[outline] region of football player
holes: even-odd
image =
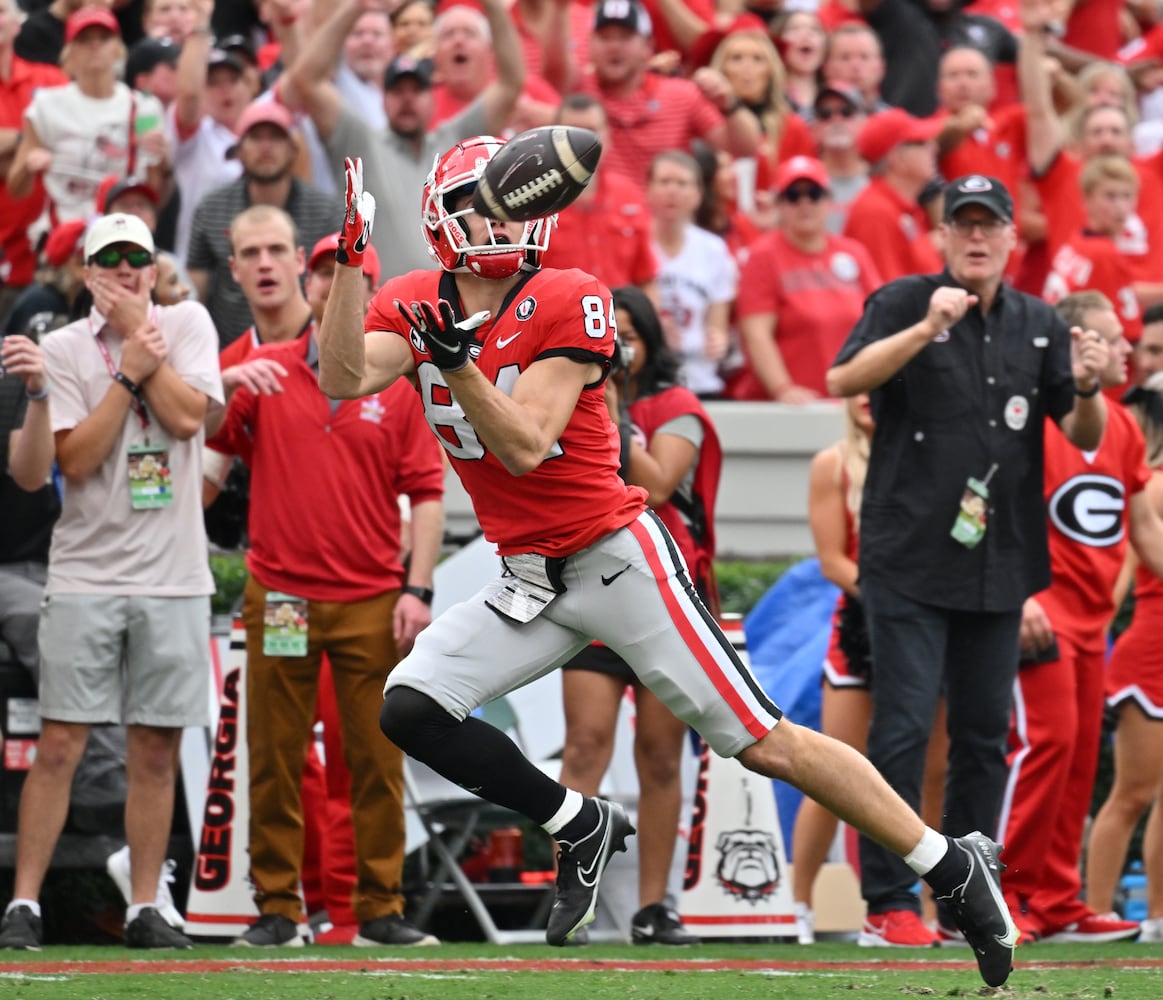
[[[380,727],[394,743],[450,780],[541,825],[560,845],[557,889],[546,932],[549,943],[559,946],[593,918],[602,870],[634,830],[620,806],[566,789],[529,762],[505,735],[471,714],[474,709],[561,665],[595,638],[620,654],[648,687],[716,749],[759,773],[792,783],[898,854],[951,903],[987,983],[999,986],[1009,975],[1017,932],[1001,897],[996,845],[978,832],[954,841],[925,826],[856,750],[783,719],[697,597],[677,548],[639,489],[619,479],[619,436],[604,402],[603,387],[616,341],[610,291],[584,271],[540,269],[553,219],[503,224],[472,211],[471,193],[501,140],[479,136],[456,145],[437,161],[422,193],[423,230],[439,271],[418,271],[389,280],[377,294],[364,321],[360,264],[374,220],[374,197],[363,191],[360,161],[347,162],[347,211],[336,260],[340,263],[320,330],[321,387],[332,398],[353,398],[380,390],[401,376],[415,380],[426,416],[472,499],[485,535],[498,546],[505,572],[477,595],[437,617],[386,684]]]

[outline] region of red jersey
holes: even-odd
[[[1077,158],[1065,152],[1060,152],[1045,172],[1034,180],[1047,222],[1046,244],[1051,261],[1059,246],[1084,227],[1086,222],[1079,177],[1083,165]],[[1131,256],[1144,258],[1158,254],[1163,237],[1163,189],[1157,164],[1150,160],[1134,160],[1134,164],[1140,179],[1140,186],[1137,211],[1128,220],[1124,231],[1115,241],[1121,251]]]
[[[413,390],[402,380],[379,393],[356,400],[333,402],[320,391],[316,371],[308,365],[308,352],[314,353],[314,340],[302,337],[292,342],[264,345],[253,356],[275,359],[289,371],[281,393],[259,396],[242,387],[232,396],[222,428],[207,445],[223,453],[249,455],[251,501],[249,569],[263,586],[314,601],[350,601],[366,599],[401,587],[399,494],[408,495],[413,503],[442,499],[444,474],[441,452],[424,427],[424,414]],[[335,525],[343,525],[344,536],[337,539]]]
[[[1141,310],[1133,286],[1136,276],[1136,263],[1118,249],[1115,240],[1109,237],[1089,234],[1084,231],[1076,234],[1059,247],[1052,260],[1041,297],[1052,305],[1075,291],[1094,290],[1102,293],[1111,300],[1122,323],[1125,337],[1132,342],[1139,340],[1142,328]]]
[[[863,243],[883,281],[888,282],[904,276],[940,272],[944,263],[928,238],[928,220],[924,211],[915,200],[911,201],[900,194],[882,177],[874,176],[851,204],[843,235]]]
[[[1016,198],[1019,180],[1024,174],[1024,158],[1025,109],[1020,105],[1013,105],[993,114],[991,127],[979,129],[964,138],[959,144],[939,158],[939,170],[943,177],[952,179],[976,173],[997,177]],[[939,117],[949,117],[943,111]]]
[[[641,187],[624,177],[601,169],[595,176],[596,191],[592,199],[577,201],[559,213],[557,227],[549,248],[543,258],[545,267],[559,269],[578,268],[594,276],[609,288],[647,283],[657,277],[658,267],[654,252],[651,219]]]
[[[28,229],[42,213],[45,195],[41,175],[36,174],[31,192],[24,198],[14,199],[9,195],[6,183],[0,177],[0,285],[25,286],[32,282],[36,266],[36,257],[28,236]],[[24,130],[24,113],[38,89],[65,85],[70,80],[57,66],[30,62],[13,55],[11,70],[8,80],[0,80],[0,128]]]
[[[1123,43],[1120,19],[1126,6],[1123,0],[1086,0],[1072,5],[1066,26],[1066,33],[1063,39],[1064,44],[1098,56],[1103,60],[1114,61]]]
[[[619,476],[620,437],[606,406],[602,379],[584,388],[560,438],[536,470],[514,477],[478,438],[418,336],[413,336],[392,301],[447,301],[460,308],[454,275],[438,271],[416,271],[389,280],[372,299],[364,329],[394,331],[410,343],[426,419],[445,449],[471,500],[480,526],[502,555],[533,552],[552,557],[571,555],[636,519],[645,508],[646,490],[626,485]],[[610,291],[596,279],[578,270],[542,270],[525,277],[507,297],[503,309],[475,332],[481,350],[474,360],[484,377],[508,394],[521,373],[539,359],[562,355],[608,368],[614,345],[614,313]]]
[[[1113,591],[1125,554],[1129,498],[1144,488],[1150,478],[1142,432],[1129,412],[1121,406],[1108,405],[1108,418],[1102,441],[1096,453],[1082,452],[1068,440],[1052,419],[1046,421],[1044,438],[1045,452],[1044,495],[1047,503],[1052,582],[1050,588],[1035,596],[1051,620],[1055,631],[1068,636],[1083,649],[1103,644],[1106,625],[1114,612]]]
[[[657,508],[656,512],[674,538],[686,562],[696,589],[705,595],[708,591],[715,551],[714,513],[722,464],[722,451],[716,429],[697,397],[684,387],[673,386],[651,396],[638,399],[629,405],[629,417],[650,442],[661,427],[681,416],[692,415],[699,420],[704,434],[689,494],[683,492],[684,484],[680,485],[667,503]]]
[[[736,309],[739,320],[759,314],[774,314],[776,321],[774,336],[791,380],[826,397],[825,374],[863,311],[864,299],[881,285],[880,275],[866,248],[855,240],[829,234],[824,251],[809,254],[794,246],[779,229],[765,235],[752,246],[741,274]]]
[[[603,151],[604,167],[621,174],[640,185],[645,185],[650,165],[656,153],[672,149],[687,150],[694,138],[702,138],[724,120],[720,112],[690,80],[662,76],[649,72],[644,75],[641,85],[626,98],[604,92],[592,71],[581,77],[578,89],[599,99],[605,108],[611,133],[610,147]]]

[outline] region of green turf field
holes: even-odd
[[[947,949],[919,954],[910,951],[862,949],[850,944],[826,943],[808,947],[786,944],[706,944],[693,949],[663,950],[610,945],[573,949],[458,944],[414,950],[317,947],[261,951],[204,945],[191,953],[159,952],[143,956],[118,947],[50,947],[39,953],[0,953],[0,997],[16,1000],[102,1000],[106,998],[264,1000],[608,1000],[713,1000],[756,997],[800,1000],[993,996],[1026,1000],[1113,998],[1120,1000],[1161,1000],[1163,996],[1163,945],[1035,946],[1019,949],[1018,964],[1007,986],[995,991],[983,986],[964,949]]]

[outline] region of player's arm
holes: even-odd
[[[363,255],[369,245],[375,213],[375,198],[363,190],[362,160],[347,158],[345,162],[346,206],[336,257],[338,264],[322,320],[316,334],[320,358],[319,388],[332,399],[353,399],[380,391],[400,377],[415,370],[408,341],[388,330],[378,329],[364,333],[365,299],[366,285],[362,270]]]
[[[366,285],[361,266],[337,266],[332,287],[317,334],[320,361],[319,384],[322,391],[332,399],[354,399],[381,391],[397,379],[413,371],[412,355],[406,340],[390,330],[374,330],[364,333],[364,308]]]
[[[811,462],[809,478],[809,523],[822,575],[852,596],[859,597],[857,564],[849,555],[849,527],[840,464],[840,455],[837,447],[830,447],[816,454]]]
[[[1156,576],[1163,578],[1163,515],[1163,475],[1154,473],[1145,488],[1133,494],[1130,500],[1129,525],[1130,540],[1137,556]]]
[[[520,476],[536,469],[562,434],[585,386],[595,383],[602,377],[597,363],[581,363],[566,357],[556,356],[537,361],[518,377],[510,397],[494,386],[471,361],[458,371],[445,371],[445,380],[480,439],[513,475]]]

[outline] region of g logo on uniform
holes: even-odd
[[[1123,482],[1108,476],[1093,474],[1081,474],[1071,478],[1054,492],[1049,502],[1049,516],[1052,523],[1065,536],[1082,544],[1094,547],[1108,547],[1119,543],[1124,537],[1124,514],[1126,506],[1125,488]]]

